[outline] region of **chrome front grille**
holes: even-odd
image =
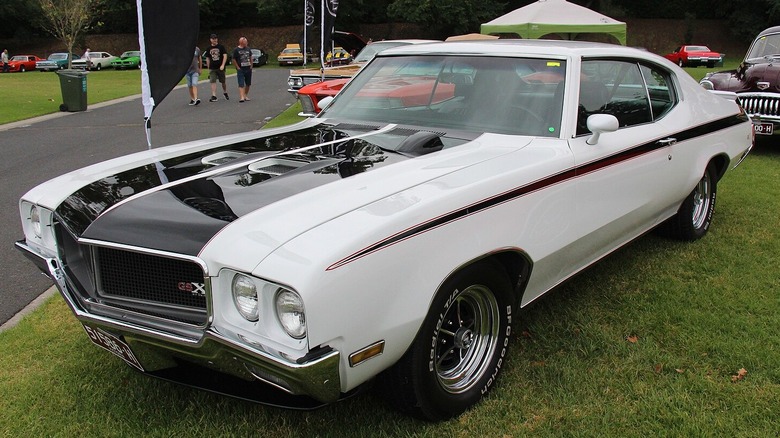
[[[95,247],[98,282],[97,292],[99,297],[139,300],[145,303],[154,303],[206,310],[206,301],[205,282],[202,269],[193,262],[168,258],[105,247]]]
[[[101,315],[112,309],[132,312],[150,317],[202,327],[208,323],[208,301],[210,285],[202,267],[196,261],[151,253],[138,252],[116,247],[81,243],[58,225],[55,230],[66,279],[84,308]]]
[[[738,102],[751,117],[757,115],[762,118],[771,119],[776,119],[780,120],[780,94],[770,93],[738,93]]]

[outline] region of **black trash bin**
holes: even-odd
[[[87,72],[75,70],[57,70],[60,79],[63,102],[60,106],[60,111],[70,111],[68,112],[85,111],[87,108]]]

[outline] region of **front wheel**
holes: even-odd
[[[412,345],[400,361],[380,376],[379,381],[383,394],[393,406],[400,410],[430,421],[443,420],[458,415],[477,402],[493,385],[504,364],[510,339],[514,303],[511,284],[505,271],[499,265],[483,261],[463,269],[447,280],[435,296],[430,309]]]
[[[684,67],[684,63],[682,59],[681,59],[679,60],[678,61],[678,66],[680,67]]]
[[[23,65],[21,65],[20,68],[20,72],[26,72],[26,67]]]
[[[667,234],[674,238],[690,241],[697,240],[706,234],[712,222],[716,201],[717,183],[715,166],[711,162],[694,189],[682,203],[676,215],[669,219],[662,227]]]

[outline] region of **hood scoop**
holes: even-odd
[[[202,158],[201,161],[202,165],[209,166],[207,165],[215,166],[227,163],[236,159],[242,157],[246,155],[246,153],[235,151],[227,150],[229,151],[223,151],[208,155]]]
[[[253,163],[248,166],[248,170],[250,173],[270,175],[271,176],[277,176],[282,175],[308,164],[308,162],[282,158],[269,158],[271,159],[266,159]]]

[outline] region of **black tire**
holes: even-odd
[[[62,112],[64,112],[68,111],[68,109],[67,105],[63,103],[59,106],[59,110]]]
[[[20,72],[25,72],[26,70],[25,66],[23,65],[21,65],[20,68]]]
[[[662,231],[670,237],[687,241],[693,241],[701,238],[706,234],[712,222],[716,201],[717,183],[716,170],[714,164],[710,163],[705,170],[704,174],[694,189],[686,198],[681,205],[676,215],[663,224]]]
[[[100,71],[102,68],[101,64],[98,63],[97,65],[96,63],[95,70]]]
[[[684,60],[680,59],[678,61],[678,66],[683,67],[685,66],[683,61]]]
[[[502,369],[508,348],[515,303],[508,275],[501,267],[493,263],[483,261],[465,268],[446,280],[435,296],[428,314],[408,351],[395,365],[380,375],[378,384],[383,396],[397,409],[429,421],[444,420],[458,415],[479,401],[493,385]]]

